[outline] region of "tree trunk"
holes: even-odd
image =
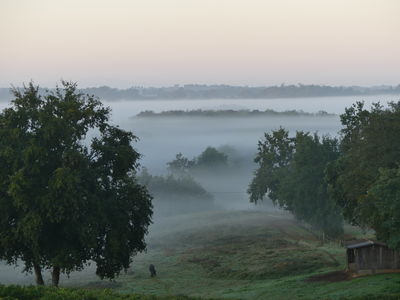
[[[60,267],[56,266],[54,266],[52,272],[52,282],[53,286],[58,287],[59,283],[60,275]]]
[[[44,282],[41,271],[41,267],[39,265],[35,264],[34,265],[34,271],[36,279],[36,284],[39,285],[44,285]]]

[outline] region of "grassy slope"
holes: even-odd
[[[166,220],[153,226],[147,253],[138,255],[133,263],[134,267],[112,284],[115,289],[122,293],[131,293],[161,295],[183,295],[218,298],[257,299],[325,299],[347,297],[364,297],[368,295],[380,296],[400,293],[400,274],[387,274],[372,276],[339,282],[310,282],[306,279],[311,275],[337,270],[343,270],[345,266],[345,250],[337,243],[321,243],[317,238],[285,214],[248,211],[246,212],[224,212],[182,216],[178,218]],[[157,278],[150,278],[147,266],[151,263],[156,266],[158,274]],[[99,282],[83,282],[79,285],[88,286],[99,286]]]

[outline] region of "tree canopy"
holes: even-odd
[[[400,204],[399,196],[400,192],[399,177],[400,151],[400,102],[390,104],[385,108],[378,104],[374,104],[369,111],[362,102],[358,102],[341,114],[341,121],[344,127],[341,131],[342,138],[341,147],[341,155],[339,159],[329,165],[327,169],[327,179],[330,193],[335,201],[342,207],[345,218],[353,224],[369,227],[374,229],[378,238],[388,243],[390,247],[400,248]]]
[[[62,81],[62,87],[42,95],[32,83],[21,90],[13,90],[15,100],[0,115],[0,258],[12,263],[23,261],[26,271],[34,270],[38,284],[43,284],[42,269],[52,269],[53,284],[58,285],[60,272],[68,273],[75,270],[81,270],[90,260],[97,264],[96,273],[102,278],[113,278],[122,270],[128,268],[134,254],[146,248],[144,237],[151,222],[152,209],[151,198],[145,187],[137,183],[135,176],[140,155],[131,145],[137,138],[131,133],[109,125],[110,110],[104,107],[96,97],[79,93],[75,84]],[[87,139],[88,134],[97,136],[91,140]]]
[[[300,131],[293,137],[289,137],[289,133],[284,128],[265,134],[265,139],[258,144],[258,152],[255,161],[259,166],[249,187],[250,200],[256,203],[267,196],[276,204],[293,213],[295,217],[310,224],[314,227],[322,230],[330,236],[334,236],[342,232],[342,219],[340,211],[329,197],[324,179],[324,173],[327,163],[336,160],[339,154],[338,141],[325,136],[321,138],[315,134],[313,135]]]

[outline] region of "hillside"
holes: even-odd
[[[286,214],[279,212],[246,211],[238,212],[230,211],[186,215],[171,219],[165,219],[153,225],[148,241],[148,252],[137,256],[131,269],[114,282],[99,281],[82,277],[77,281],[73,278],[65,285],[87,287],[110,287],[123,294],[170,295],[182,295],[206,298],[250,299],[348,299],[364,299],[368,294],[372,298],[397,294],[393,299],[400,297],[400,274],[386,274],[354,279],[345,279],[338,271],[339,276],[330,277],[325,280],[320,274],[345,269],[345,251],[338,241],[334,241],[322,243],[316,236]],[[361,233],[351,227],[347,227],[345,239],[360,237]],[[158,277],[149,278],[148,264],[156,265]]]

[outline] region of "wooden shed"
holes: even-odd
[[[385,243],[371,240],[362,240],[360,241],[354,241],[346,244],[347,252],[347,267],[349,272],[359,275],[390,272],[400,272],[400,252],[389,248]]]

